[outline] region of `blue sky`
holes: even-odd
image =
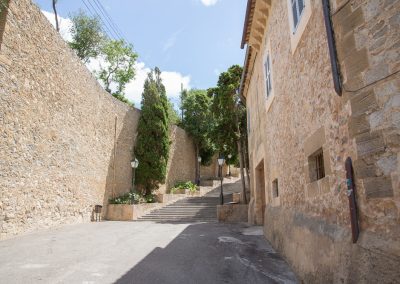
[[[126,94],[138,107],[144,79],[149,69],[158,66],[163,72],[163,78],[169,96],[177,103],[181,81],[187,88],[209,88],[216,84],[219,72],[223,71],[233,64],[243,64],[244,56],[244,51],[240,49],[240,44],[247,0],[137,0],[133,1],[121,0],[99,0],[122,32],[126,40],[133,44],[139,55],[136,81],[128,85]],[[82,9],[88,12],[82,0],[58,0],[58,13],[64,18],[68,18],[70,14]],[[51,0],[34,0],[42,10],[52,12]],[[68,29],[67,20],[64,20],[64,38]],[[91,2],[95,8],[94,0],[85,0]],[[51,21],[52,15],[46,14]]]

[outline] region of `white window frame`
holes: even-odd
[[[250,113],[250,109],[251,108],[247,107],[247,130],[249,135],[251,132],[251,127],[250,129],[251,123],[250,125],[251,121],[250,123],[251,118]]]
[[[291,2],[291,10],[292,16],[293,22],[292,20],[293,25],[292,26],[292,30],[293,34],[295,33],[298,27],[305,9],[305,0],[290,0]],[[295,17],[293,9],[294,4],[295,6],[296,4],[296,12],[297,22],[294,21]],[[300,7],[299,3],[300,1],[303,3],[300,12]]]
[[[271,66],[271,58],[270,53],[268,50],[265,57],[264,65],[265,79],[266,95],[267,99],[271,96],[272,90],[272,80],[271,75],[272,77]]]
[[[313,1],[309,0],[287,0],[287,9],[288,13],[289,31],[290,35],[291,47],[292,54],[294,54],[297,47],[305,30],[310,19],[313,11]],[[297,21],[295,24],[294,18],[293,9],[294,3],[296,6],[296,11]],[[301,11],[299,8],[299,2],[303,2],[303,7]]]
[[[274,100],[275,94],[274,96],[273,71],[273,58],[269,38],[266,38],[265,45],[264,53],[264,57],[262,62],[262,66],[264,77],[265,96],[266,108],[266,112],[268,112]],[[269,61],[269,70],[267,70],[266,65],[268,59]]]

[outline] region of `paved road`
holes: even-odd
[[[244,225],[230,225],[214,223],[180,224],[161,224],[150,222],[102,222],[69,226],[58,229],[24,236],[0,242],[0,283],[135,283],[247,283],[295,283],[295,277],[288,266],[263,238],[260,227],[248,227]]]

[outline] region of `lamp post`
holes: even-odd
[[[231,163],[230,158],[231,160],[232,156],[230,153],[228,156],[229,160],[228,167],[228,175],[231,176],[230,165],[230,161]]]
[[[200,186],[200,167],[202,159],[199,155],[198,160],[198,174],[197,185]]]
[[[131,160],[132,174],[132,185],[131,192],[134,193],[135,177],[135,170],[138,166],[139,165],[139,161],[135,158],[132,162]],[[132,199],[132,204],[134,200],[133,201],[133,196]]]
[[[223,189],[223,182],[222,167],[225,161],[223,157],[222,156],[219,158],[218,159],[219,168],[221,180],[220,193],[220,204],[222,205],[224,204]]]

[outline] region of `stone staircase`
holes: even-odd
[[[150,221],[164,223],[175,223],[213,222],[217,222],[217,216],[216,205],[219,204],[219,198],[215,196],[207,194],[207,195],[199,197],[188,197],[177,201],[162,208],[153,211],[139,218],[137,221]]]

